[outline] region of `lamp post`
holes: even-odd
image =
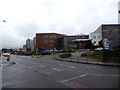
[[[7,21],[5,20],[0,20],[0,21],[5,22]]]
[[[6,22],[6,20],[0,20],[2,22]],[[0,53],[1,53],[1,59],[2,57],[2,49]]]

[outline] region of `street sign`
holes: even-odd
[[[104,49],[109,49],[109,41],[106,37],[105,39],[104,37],[103,42]]]

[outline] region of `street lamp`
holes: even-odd
[[[6,22],[6,20],[0,20],[2,22]],[[2,57],[2,49],[0,53],[1,53],[1,59]]]
[[[7,21],[5,20],[0,20],[0,21],[5,22]]]

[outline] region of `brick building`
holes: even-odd
[[[59,45],[58,38],[65,36],[66,35],[54,33],[37,33],[36,36],[36,51],[44,51],[55,50],[59,50]]]

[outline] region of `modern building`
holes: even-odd
[[[36,36],[36,49],[37,53],[39,51],[44,51],[55,50],[59,50],[59,47],[58,38],[65,36],[66,35],[55,33],[37,33]]]
[[[25,52],[27,51],[26,47],[26,43],[24,46],[23,44],[23,47],[22,51]]]
[[[120,0],[118,3],[118,24],[120,24]]]
[[[26,50],[32,52],[30,51],[34,51],[33,42],[33,40],[31,39],[27,39],[26,42]]]
[[[36,37],[34,37],[33,40],[33,49],[36,50]]]
[[[87,39],[88,41],[89,37],[88,35],[81,34],[83,35],[76,35],[66,36],[59,38],[59,44],[60,50],[73,50],[71,51],[78,49],[76,50],[81,49],[85,48],[82,42],[79,41]],[[78,41],[78,39],[79,39],[79,40]]]
[[[108,49],[116,48],[120,46],[120,24],[105,24],[101,25],[95,32],[97,33],[98,31],[98,33],[101,32],[102,36],[102,42],[104,46],[104,47],[108,47]],[[101,40],[101,37],[100,38]]]

